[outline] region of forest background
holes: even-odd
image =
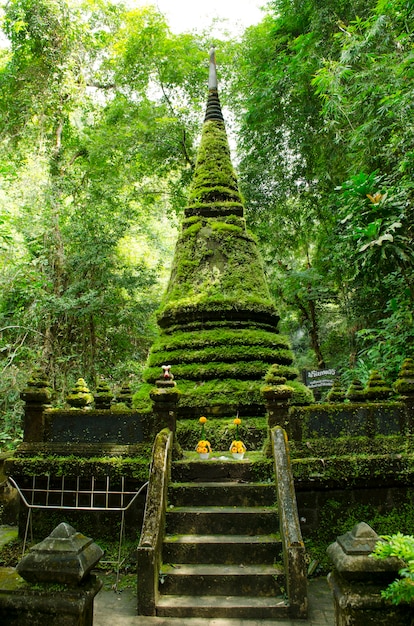
[[[211,30],[173,34],[161,13],[150,7],[132,10],[107,0],[9,0],[3,7],[3,46],[0,52],[0,440],[4,446],[14,446],[21,436],[21,404],[18,397],[35,367],[43,367],[61,399],[80,375],[94,388],[96,377],[103,377],[115,388],[127,381],[135,391],[156,329],[155,315],[168,279],[174,246],[193,171],[207,93],[208,51],[212,42]],[[246,201],[247,226],[257,236],[269,284],[281,316],[281,330],[290,336],[298,367],[335,367],[341,372],[345,384],[355,377],[365,382],[371,369],[379,369],[386,378],[393,381],[404,358],[413,355],[414,250],[413,246],[414,144],[414,1],[410,0],[273,0],[268,4],[262,20],[237,39],[225,35],[213,38],[219,62],[219,88],[241,189]]]

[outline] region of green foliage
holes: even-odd
[[[397,605],[403,602],[412,603],[414,600],[414,536],[410,535],[404,535],[400,532],[392,535],[385,535],[381,538],[386,541],[377,543],[373,552],[374,558],[383,559],[390,557],[396,557],[405,561],[406,566],[399,570],[400,578],[391,583],[386,589],[381,592],[382,596]]]
[[[11,366],[4,371],[0,379],[0,452],[14,449],[21,441],[23,433],[22,429],[23,425],[23,404],[20,400],[20,390],[24,383],[22,375],[17,367]]]
[[[0,139],[2,150],[0,168],[4,177],[0,198],[3,216],[0,229],[0,314],[2,367],[16,366],[24,379],[35,364],[44,364],[53,386],[63,393],[81,375],[92,381],[98,373],[117,383],[127,378],[138,380],[155,331],[154,310],[158,307],[175,235],[174,213],[182,208],[194,158],[193,138],[199,127],[198,113],[205,94],[205,69],[199,58],[205,58],[199,38],[189,35],[172,35],[163,17],[153,8],[130,11],[109,2],[81,5],[63,0],[43,0],[35,5],[31,0],[12,0],[5,9],[4,30],[10,42],[10,53],[3,55],[0,70]]]
[[[304,366],[356,367],[355,375],[366,381],[365,371],[375,368],[394,375],[412,346],[411,319],[413,297],[412,220],[412,120],[411,94],[413,10],[410,3],[401,0],[392,3],[373,0],[369,2],[295,3],[279,0],[268,4],[268,14],[262,22],[245,33],[241,48],[234,51],[237,62],[231,93],[240,127],[241,187],[247,201],[249,224],[259,237],[272,292],[279,300],[279,309]]]
[[[108,1],[80,4],[64,0],[11,0],[4,8],[3,30],[11,46],[0,54],[0,132],[2,187],[0,191],[0,356],[4,377],[18,380],[1,397],[16,398],[34,364],[43,363],[54,387],[66,391],[81,374],[90,381],[100,374],[117,383],[126,378],[133,384],[140,379],[147,352],[156,335],[154,311],[158,308],[160,323],[181,335],[184,321],[192,335],[200,329],[195,320],[211,316],[223,328],[242,302],[243,315],[275,325],[275,297],[301,366],[353,368],[346,380],[357,377],[366,382],[370,370],[378,369],[391,381],[413,348],[413,176],[412,39],[414,12],[406,0],[299,2],[272,0],[261,23],[247,30],[241,43],[221,43],[220,68],[229,78],[222,97],[238,122],[239,169],[242,192],[247,201],[249,226],[258,238],[265,264],[266,282],[254,238],[245,229],[242,198],[232,166],[223,123],[210,121],[204,129],[187,209],[186,205],[206,94],[207,35],[171,34],[164,17],[153,8],[129,10]],[[180,247],[167,297],[159,307],[172,253],[176,217],[185,211]],[[19,439],[20,408],[14,413],[3,399],[2,429],[11,445]],[[267,363],[268,344],[258,342],[250,361]],[[184,366],[183,349],[167,343],[163,349]],[[211,352],[186,355],[187,364],[210,360]],[[237,362],[237,348],[225,353]]]

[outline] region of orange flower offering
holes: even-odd
[[[230,452],[233,454],[244,454],[246,451],[246,447],[242,441],[238,440],[234,440],[231,445],[230,448]]]
[[[211,452],[211,446],[209,441],[205,440],[200,440],[197,445],[196,450],[197,453],[202,454],[206,454]]]
[[[209,454],[211,451],[211,446],[209,441],[205,439],[204,431],[204,427],[207,421],[207,418],[203,416],[202,415],[199,419],[200,424],[202,425],[201,434],[201,439],[198,443],[196,447],[196,452],[200,454]]]

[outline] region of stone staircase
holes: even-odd
[[[274,484],[255,482],[253,464],[247,460],[236,462],[230,459],[221,461],[173,462],[167,500],[166,529],[162,547],[162,561],[156,605],[156,615],[166,617],[180,617],[285,619],[290,616],[286,592],[285,574],[282,562],[282,545],[279,533],[279,522]]]

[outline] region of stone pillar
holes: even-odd
[[[77,532],[68,523],[61,523],[45,540],[30,549],[29,553],[19,562],[16,569],[6,567],[0,582],[0,623],[4,626],[39,626],[43,624],[50,626],[93,626],[93,602],[103,583],[90,573],[103,555],[103,551],[89,538]]]
[[[50,402],[52,395],[52,391],[47,377],[39,370],[36,370],[28,381],[27,386],[19,395],[25,404],[24,409],[24,442],[40,442],[44,441],[45,429],[44,413],[45,409],[50,407]]]
[[[270,443],[270,430],[276,426],[279,426],[285,430],[289,438],[295,439],[295,433],[292,432],[289,416],[289,402],[293,392],[292,388],[284,384],[268,385],[261,389],[262,395],[265,397],[268,423],[268,434],[267,439],[269,443],[264,452],[270,457],[272,453]]]
[[[156,388],[152,389],[150,393],[150,397],[152,401],[154,417],[155,417],[155,434],[167,426],[175,435],[176,427],[176,419],[177,407],[180,393],[173,378],[170,366],[163,366],[163,375],[155,382]]]
[[[414,359],[410,358],[406,358],[403,363],[397,379],[394,385],[395,390],[401,395],[405,406],[405,418],[404,431],[408,434],[414,434]]]
[[[375,559],[370,556],[377,542],[381,539],[370,526],[363,522],[358,524],[349,532],[337,538],[336,542],[329,546],[327,551],[335,569],[328,575],[328,581],[334,596],[335,616],[335,626],[388,626],[392,624],[400,626],[412,626],[412,608],[407,605],[394,605],[386,601],[381,595],[381,590],[385,589],[389,583],[397,578],[399,569],[404,565],[397,558]]]

